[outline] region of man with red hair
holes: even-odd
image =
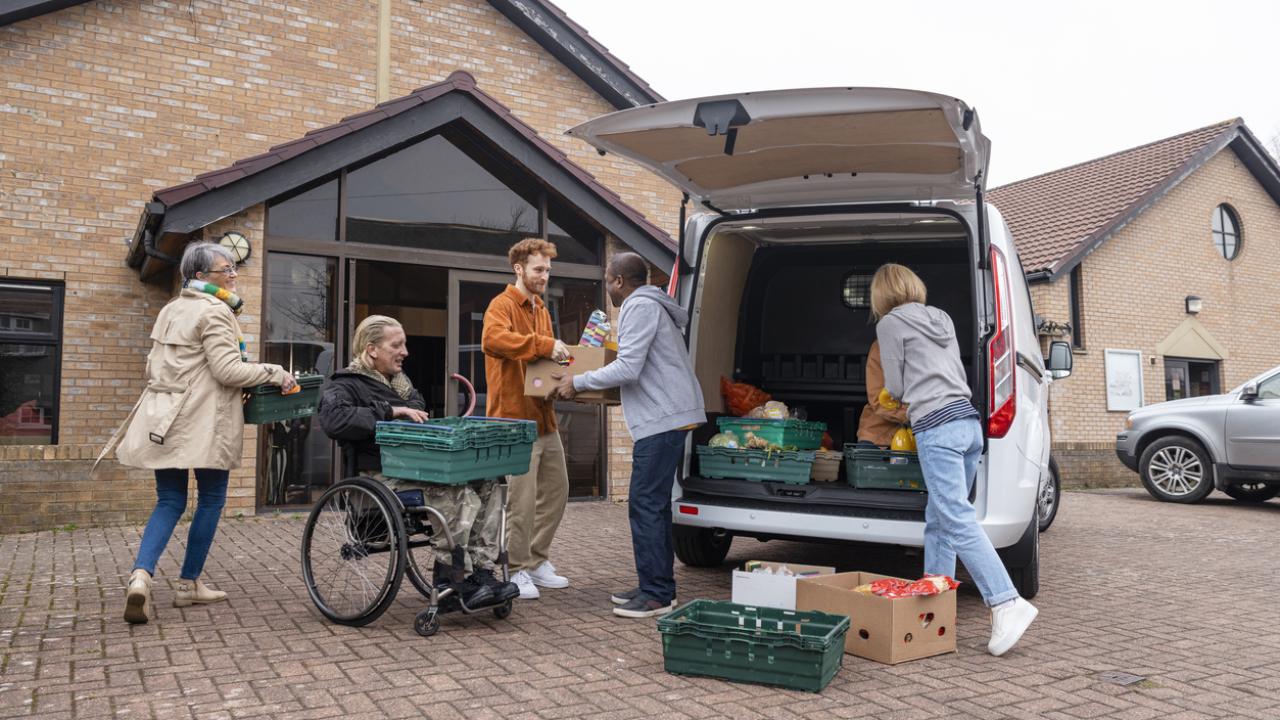
[[[549,558],[549,549],[564,512],[568,494],[567,467],[552,400],[529,397],[523,394],[526,364],[542,357],[566,361],[570,355],[564,343],[554,337],[550,316],[543,298],[548,286],[552,261],[556,256],[555,244],[539,238],[527,238],[514,245],[507,256],[517,279],[490,302],[483,319],[482,349],[485,355],[488,416],[537,421],[538,431],[529,472],[509,479],[507,543],[512,580],[519,588],[521,599],[539,598],[539,588],[565,588],[570,581],[557,573]]]

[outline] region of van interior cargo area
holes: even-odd
[[[865,368],[868,353],[876,335],[870,307],[870,281],[877,268],[888,261],[906,265],[918,274],[927,286],[928,302],[952,316],[971,388],[977,386],[975,327],[977,311],[974,264],[966,235],[951,218],[922,226],[919,218],[907,218],[896,224],[869,220],[863,232],[846,218],[839,222],[840,233],[828,235],[824,223],[792,219],[790,226],[731,229],[712,234],[704,247],[697,293],[695,363],[710,421],[694,432],[694,445],[704,445],[717,431],[715,418],[728,412],[720,393],[720,377],[755,385],[788,406],[796,416],[825,423],[836,451],[857,440],[858,421],[868,402]],[[802,509],[810,513],[921,520],[926,498],[923,492],[860,489],[849,486],[842,463],[838,481],[798,485],[700,477],[696,455],[689,476],[680,482],[686,500],[739,507]]]

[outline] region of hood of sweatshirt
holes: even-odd
[[[674,299],[661,289],[652,285],[646,285],[635,290],[627,301],[639,299],[651,300],[658,303],[668,314],[679,329],[683,330],[688,323],[689,317],[687,311]]]
[[[906,303],[895,308],[885,317],[892,317],[899,320],[940,346],[945,347],[955,336],[954,326],[948,314],[938,308],[917,303]]]

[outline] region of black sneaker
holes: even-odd
[[[493,589],[487,585],[476,582],[474,574],[458,585],[457,592],[463,603],[469,608],[475,608],[493,604],[495,594]]]
[[[611,602],[616,605],[623,605],[641,594],[641,590],[638,586],[632,589],[624,592],[616,592],[611,595]]]
[[[664,615],[674,610],[676,606],[675,601],[662,602],[643,594],[640,594],[623,604],[612,609],[616,616],[631,618],[646,618]]]
[[[493,603],[498,604],[517,598],[519,594],[519,588],[515,583],[502,581],[489,569],[477,569],[469,579],[490,588],[494,596]]]

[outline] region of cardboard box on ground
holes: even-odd
[[[741,569],[734,569],[732,576],[732,602],[743,605],[797,610],[797,581],[805,577],[834,574],[833,567],[762,561],[747,561]],[[784,567],[793,575],[780,574]],[[767,570],[772,572],[757,572]]]
[[[568,366],[561,365],[553,360],[544,358],[530,363],[526,366],[524,392],[526,396],[546,398],[558,383],[552,376],[568,373],[575,375],[599,369],[614,361],[617,355],[616,351],[610,348],[578,345],[568,346],[572,360]],[[606,390],[579,392],[575,397],[576,401],[595,404],[614,405],[620,403],[620,394],[617,387]]]
[[[797,610],[815,610],[850,617],[851,625],[845,639],[845,653],[888,664],[892,664],[956,651],[956,591],[950,590],[936,595],[893,599],[857,592],[855,588],[888,576],[864,572],[848,572],[799,579],[795,588],[795,606]]]

